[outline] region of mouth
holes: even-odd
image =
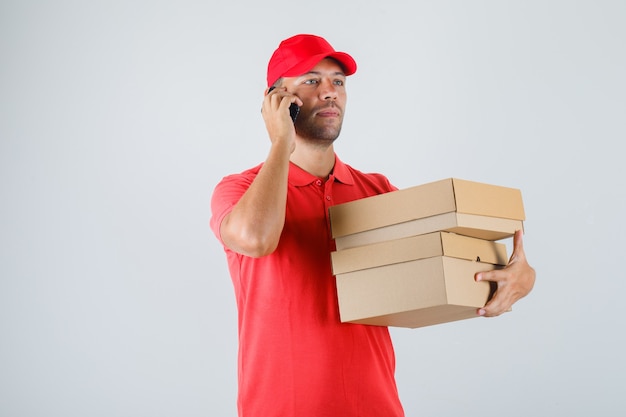
[[[328,106],[320,110],[316,113],[317,116],[322,117],[338,117],[340,116],[340,112],[336,107],[332,106]]]

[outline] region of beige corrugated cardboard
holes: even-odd
[[[497,218],[523,221],[525,217],[521,192],[517,189],[451,178],[337,205],[330,208],[332,235],[336,238],[361,232],[439,215],[452,212]]]
[[[476,260],[491,264],[506,265],[508,260],[506,245],[490,241],[444,232],[435,232],[422,235],[386,241],[369,245],[365,245],[337,251],[331,253],[333,273],[340,274],[358,270],[372,268],[384,265],[397,263],[438,256],[446,256],[464,259]]]
[[[491,217],[453,212],[442,214],[400,223],[335,238],[337,250],[341,250],[357,246],[364,245],[439,231],[446,231],[477,238],[494,241],[499,240],[513,236],[516,230],[523,230],[523,221],[511,219]]]
[[[487,282],[476,282],[473,277],[476,272],[494,269],[493,265],[485,263],[442,256],[429,258],[366,269],[337,275],[337,287],[341,321],[364,324],[414,328],[477,317],[476,310],[485,305],[491,294],[491,284]]]

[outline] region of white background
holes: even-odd
[[[316,33],[354,56],[360,68],[348,81],[348,113],[336,150],[344,161],[364,171],[384,172],[400,189],[452,176],[522,189],[526,211],[525,250],[538,275],[534,291],[500,319],[479,318],[421,329],[392,329],[397,355],[397,381],[407,416],[525,416],[530,415],[621,416],[626,413],[624,294],[624,266],[626,198],[623,147],[626,136],[626,3],[622,1],[261,1],[54,1],[2,0],[0,8],[0,416],[236,416],[236,308],[223,252],[208,228],[210,193],[221,177],[262,162],[270,146],[260,114],[267,60],[280,41],[296,33]]]

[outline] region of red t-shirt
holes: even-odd
[[[330,232],[328,210],[330,206],[377,194],[396,190],[381,174],[365,174],[350,167],[337,158],[333,172],[327,181],[323,181],[291,163],[289,172],[287,206],[285,224],[278,247],[272,254],[259,258],[247,257],[225,248],[238,308],[239,344],[238,367],[238,408],[240,417],[397,417],[405,415],[399,400],[394,376],[395,357],[388,329],[384,327],[340,323],[335,282],[331,267],[330,254],[335,247]],[[212,199],[211,228],[221,242],[219,225],[250,185],[260,169],[260,165],[242,173],[225,177],[216,187]]]

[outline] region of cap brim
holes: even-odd
[[[283,74],[283,77],[293,77],[305,74],[315,67],[320,61],[326,58],[333,58],[341,65],[345,75],[348,76],[354,74],[357,69],[357,65],[354,59],[349,54],[342,52],[334,52],[329,54],[323,54],[315,55],[301,62],[297,65],[291,68]]]

